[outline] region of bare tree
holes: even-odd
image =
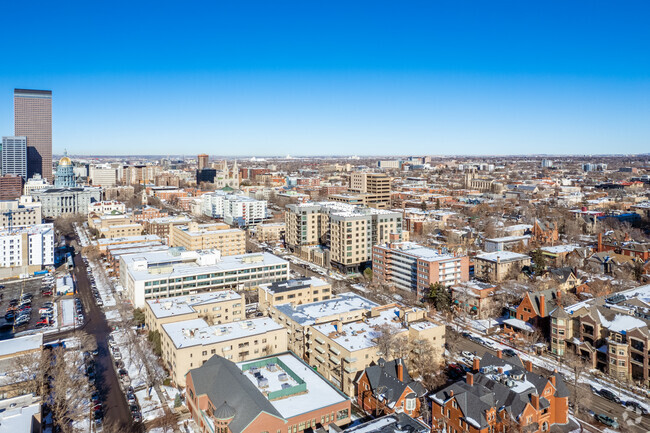
[[[57,347],[51,352],[52,359],[48,371],[50,394],[49,400],[54,424],[60,427],[63,433],[73,433],[73,423],[90,416],[91,409],[89,405],[90,397],[93,391],[85,374],[85,364],[77,351],[67,352],[63,347]]]
[[[157,418],[152,422],[151,427],[156,428],[163,433],[170,433],[174,431],[177,426],[178,421],[176,414],[166,408],[165,409],[165,414]]]
[[[389,360],[394,352],[399,348],[400,341],[397,337],[397,327],[387,323],[378,326],[376,329],[377,335],[375,341],[378,353],[386,359]]]
[[[572,351],[567,350],[564,355],[559,360],[560,364],[572,372],[573,377],[571,389],[570,402],[576,412],[585,412],[589,410],[590,402],[591,404],[592,393],[581,385],[581,376],[585,373],[589,371],[591,367],[584,358]]]
[[[446,377],[441,366],[440,350],[434,347],[429,340],[413,340],[409,345],[410,356],[408,360],[409,372],[412,377],[418,377],[423,386],[428,390],[434,390],[446,383]]]
[[[49,352],[36,351],[11,358],[6,373],[8,381],[12,383],[12,387],[15,392],[19,394],[27,394],[32,393],[36,395],[43,396],[47,391],[47,373],[50,363]]]

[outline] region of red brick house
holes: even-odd
[[[541,330],[547,337],[550,329],[549,322],[549,314],[556,308],[559,303],[561,295],[561,291],[554,289],[548,289],[543,291],[533,292],[526,292],[520,304],[515,308],[510,310],[510,319],[504,320],[504,329],[513,333],[530,332],[535,328]]]
[[[545,223],[537,219],[534,224],[531,232],[532,236],[532,242],[539,245],[555,245],[559,238],[559,234],[558,229],[556,223]]]
[[[569,392],[562,375],[555,372],[546,377],[532,372],[532,363],[528,360],[524,366],[519,358],[506,359],[486,353],[480,361],[476,358],[473,372],[467,374],[466,380],[457,382],[430,396],[432,403],[432,431],[482,433],[503,432],[507,427],[531,433],[542,433],[550,431],[552,426],[563,426],[563,430],[569,430],[577,426],[568,418],[568,402]]]
[[[426,392],[425,388],[418,382],[412,379],[404,362],[401,358],[391,361],[386,361],[381,357],[377,364],[366,368],[357,380],[357,403],[363,410],[372,415],[379,416],[393,413],[397,411],[403,412],[414,418],[418,417],[420,412],[420,397],[424,396]]]

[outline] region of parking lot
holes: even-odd
[[[61,311],[59,302],[60,298],[71,298],[70,296],[62,297],[57,297],[54,292],[54,278],[41,277],[15,281],[5,281],[0,283],[0,293],[2,298],[0,301],[0,339],[11,338],[14,334],[39,328],[44,329],[50,328],[50,326],[59,324]],[[7,314],[12,302],[17,304],[18,310],[21,303],[21,297],[29,295],[27,294],[32,294],[31,303],[31,314],[29,320],[25,321],[16,321],[19,315],[19,311],[14,311],[14,316],[13,320]],[[48,302],[57,304],[53,306],[50,321],[51,325],[38,324],[42,320],[40,311]],[[49,289],[52,295],[46,294]]]

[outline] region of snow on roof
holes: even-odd
[[[338,295],[338,297],[318,302],[293,306],[290,304],[284,304],[276,306],[275,308],[301,325],[309,325],[313,324],[320,318],[345,313],[362,310],[369,310],[379,305],[352,292],[347,292]]]
[[[325,335],[335,334],[335,337],[330,339],[349,351],[354,351],[369,348],[376,345],[375,339],[382,334],[376,329],[379,326],[387,324],[394,328],[396,335],[407,331],[400,321],[393,320],[398,317],[399,309],[395,308],[391,308],[380,312],[378,316],[362,320],[351,322],[338,326],[332,322],[313,326],[313,328]]]
[[[509,251],[499,251],[495,252],[480,254],[475,257],[478,259],[495,262],[499,260],[503,262],[530,259],[530,257],[526,255],[513,252]]]
[[[647,327],[647,323],[642,320],[629,315],[616,314],[613,320],[607,320],[596,308],[596,311],[603,326],[613,332],[623,333],[635,328],[642,328]]]
[[[0,341],[0,357],[8,356],[22,352],[34,350],[41,348],[43,344],[43,336],[42,332],[37,334],[31,335],[4,340]]]
[[[158,299],[151,299],[146,301],[156,318],[160,318],[172,316],[192,313],[196,311],[194,306],[204,304],[230,301],[236,299],[241,299],[241,295],[231,290],[221,290],[223,291],[212,292]]]
[[[277,358],[306,384],[307,392],[288,396],[284,398],[269,401],[281,415],[286,419],[341,403],[347,400],[345,396],[311,368],[291,353],[288,353],[268,358]],[[276,390],[280,388],[279,374],[281,369],[278,365],[278,374],[271,375],[266,369],[262,371],[263,376],[269,380],[269,390]],[[244,375],[257,387],[257,381],[249,369]],[[236,363],[240,369],[251,361]],[[290,380],[296,383],[288,374]]]
[[[567,253],[575,250],[576,249],[580,248],[580,245],[574,244],[568,244],[564,245],[550,246],[542,247],[541,250],[552,254],[554,254]]]
[[[531,325],[524,321],[519,319],[514,318],[510,318],[503,321],[503,323],[504,323],[518,329],[524,330],[530,332],[534,332],[534,328]]]
[[[226,341],[239,339],[245,337],[264,334],[268,332],[285,329],[270,318],[259,318],[257,319],[246,320],[224,324],[210,326],[204,319],[195,319],[171,323],[162,325],[163,329],[169,336],[177,349],[200,345],[208,345]]]

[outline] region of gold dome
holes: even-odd
[[[72,165],[72,161],[66,155],[59,160],[59,166],[70,166]]]

